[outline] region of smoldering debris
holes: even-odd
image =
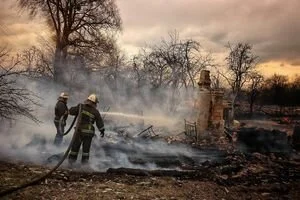
[[[238,130],[237,135],[237,139],[238,149],[243,152],[249,152],[254,153],[252,152],[269,153],[277,153],[289,155],[292,150],[291,145],[288,140],[288,137],[286,133],[278,130],[269,130],[261,128],[242,128]]]
[[[138,139],[132,139],[125,141],[127,142],[122,141],[118,143],[107,143],[98,147],[104,151],[104,157],[118,158],[120,154],[126,154],[128,161],[133,165],[137,165],[141,168],[150,168],[146,166],[153,166],[152,168],[162,169],[163,168],[173,169],[180,168],[185,165],[192,166],[198,166],[202,163],[206,161],[218,162],[222,160],[223,152],[216,150],[199,150],[183,144],[169,144],[163,140],[145,140],[140,138]],[[97,151],[97,148],[94,149]],[[125,167],[124,165],[121,167]]]
[[[294,148],[295,149],[299,151],[300,151],[300,124],[296,124],[294,128],[292,137],[290,137],[290,140],[292,140],[291,142]]]
[[[168,144],[164,139],[160,138],[155,139],[155,140],[142,137],[124,137],[116,132],[108,131],[105,138],[95,137],[91,149],[91,154],[90,165],[94,171],[104,171],[110,168],[116,168],[121,167],[145,169],[175,169],[182,170],[184,166],[195,167],[206,161],[215,162],[220,162],[226,153],[216,149],[200,150],[184,144]],[[61,159],[68,142],[68,138],[61,147],[52,146],[52,141],[38,135],[34,135],[29,143],[28,143],[22,147],[13,149],[12,150],[17,158],[23,159],[23,161],[29,161],[40,164],[54,164]],[[81,162],[79,158],[77,162]]]
[[[98,171],[103,172],[110,168],[129,168],[149,170],[161,170],[165,169],[172,170],[194,169],[206,163],[219,163],[224,162],[224,158],[228,155],[228,149],[224,150],[217,148],[196,148],[188,144],[181,143],[180,141],[168,142],[167,138],[162,136],[165,130],[149,126],[140,131],[139,125],[129,124],[129,125],[112,128],[114,131],[107,131],[104,138],[97,136],[93,139],[91,150],[91,160],[90,165],[93,171]],[[59,147],[53,145],[52,137],[47,136],[36,133],[31,135],[29,141],[22,146],[15,146],[1,150],[3,152],[10,152],[10,155],[22,161],[45,165],[52,165],[57,163],[62,157],[71,139],[71,134],[64,138],[63,144]],[[289,154],[291,150],[286,134],[282,132],[251,128],[241,128],[238,132],[237,146],[240,151],[244,153],[250,154],[254,152],[268,153]],[[62,166],[67,168],[70,167],[66,164]],[[80,155],[79,155],[78,167],[80,163]]]

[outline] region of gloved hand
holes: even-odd
[[[105,130],[106,129],[102,129],[100,132],[100,136],[103,137],[104,137],[104,136],[105,132],[104,134]]]

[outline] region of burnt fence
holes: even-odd
[[[196,122],[190,122],[186,120],[184,120],[185,124],[185,132],[186,136],[187,136],[193,140],[197,142],[198,141],[197,132],[197,128],[196,124],[197,126]]]

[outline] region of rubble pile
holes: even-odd
[[[254,153],[247,156],[238,152],[228,154],[222,162],[210,162],[208,161],[204,162],[200,165],[190,166],[185,170],[180,171],[176,170],[147,170],[124,168],[112,169],[108,169],[107,173],[118,174],[122,174],[142,176],[171,176],[178,177],[182,179],[204,180],[217,182],[218,184],[227,186],[240,185],[249,186],[263,184],[286,184],[300,180],[300,157],[294,160],[290,160],[279,157],[273,155],[269,156],[257,153]]]
[[[142,137],[134,138],[128,138],[127,136],[125,140],[116,140],[115,138],[113,143],[103,143],[99,146],[95,145],[93,148],[98,152],[106,153],[98,156],[106,156],[117,157],[121,152],[127,154],[130,162],[138,168],[114,167],[110,167],[104,172],[98,172],[91,169],[87,171],[80,169],[71,170],[67,168],[56,171],[50,178],[45,180],[39,187],[33,187],[25,190],[39,191],[40,193],[52,195],[56,191],[66,191],[67,196],[73,193],[67,193],[72,190],[87,191],[93,187],[92,192],[94,192],[96,188],[95,184],[101,185],[105,189],[97,191],[101,197],[109,194],[116,199],[127,194],[126,192],[121,194],[113,191],[120,191],[120,184],[128,184],[125,189],[131,188],[134,195],[138,195],[142,186],[150,190],[157,188],[162,192],[165,185],[163,182],[167,177],[171,177],[172,183],[179,187],[183,187],[188,183],[193,183],[192,187],[187,194],[195,194],[195,199],[201,199],[202,195],[193,193],[200,189],[196,186],[203,182],[203,185],[214,184],[216,188],[222,188],[215,195],[221,198],[227,197],[229,199],[239,199],[239,194],[245,197],[244,193],[252,196],[252,199],[275,199],[279,197],[285,199],[290,199],[291,194],[294,197],[298,195],[300,175],[300,153],[291,150],[288,156],[278,153],[269,151],[265,153],[255,152],[253,148],[246,152],[239,151],[238,149],[234,148],[234,144],[227,143],[228,147],[226,150],[221,150],[211,146],[203,148],[201,145],[193,145],[193,153],[187,154],[177,152],[173,154],[156,149],[147,148],[154,142],[159,142],[160,148],[164,144],[170,149],[175,146],[180,147],[180,143],[174,142],[168,144],[162,137],[160,142],[155,138],[146,138]],[[31,177],[42,174],[50,169],[44,166],[32,166],[28,164],[16,164],[0,163],[0,170],[2,165],[3,173],[0,177],[0,191],[12,185],[18,185],[21,177]],[[261,130],[245,129],[236,142],[246,141],[249,137],[259,133],[264,135],[265,131]],[[272,137],[268,135],[262,137],[265,142],[269,142],[275,147],[282,145],[273,142],[273,138],[286,141],[287,138],[283,136],[281,132],[275,132],[276,136]],[[149,163],[155,163],[156,169],[149,169],[141,167]],[[249,146],[252,147],[255,142],[260,140],[256,139],[250,140]],[[32,197],[29,193],[18,193],[26,197]],[[164,199],[171,199],[166,191]],[[267,148],[258,145],[258,150]],[[86,194],[76,193],[77,196]],[[172,192],[173,196],[179,195]],[[19,198],[17,193],[15,198]],[[106,161],[101,159],[102,163]],[[119,184],[110,184],[115,182]],[[187,197],[185,199],[192,199]]]
[[[289,154],[291,150],[291,146],[288,141],[288,138],[286,133],[278,130],[269,130],[261,128],[241,128],[238,130],[237,137],[237,141],[238,149],[243,152],[251,152],[272,153],[278,153]]]
[[[293,148],[299,151],[300,149],[300,124],[299,126],[300,122],[298,125],[295,125],[292,137],[291,138],[292,141],[291,142],[293,146]]]

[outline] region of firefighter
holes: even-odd
[[[69,97],[68,93],[64,92],[62,92],[58,98],[58,100],[55,106],[55,114],[54,123],[57,130],[57,132],[54,140],[54,144],[58,146],[62,143],[63,139],[64,129],[66,125],[66,121],[68,116],[68,111],[67,102]]]
[[[92,140],[95,134],[95,129],[93,125],[95,122],[97,127],[101,134],[99,135],[104,138],[104,130],[105,132],[103,120],[101,116],[99,111],[96,109],[98,102],[99,104],[96,94],[92,94],[88,96],[87,100],[85,100],[84,104],[81,104],[81,119],[77,129],[79,133],[77,133],[70,151],[68,159],[69,159],[69,163],[72,164],[77,160],[78,155],[81,144],[82,144],[82,156],[81,163],[84,164],[88,164],[89,158],[90,149]],[[72,107],[70,108],[69,113],[71,115],[78,115],[80,105],[76,105],[78,106]]]

